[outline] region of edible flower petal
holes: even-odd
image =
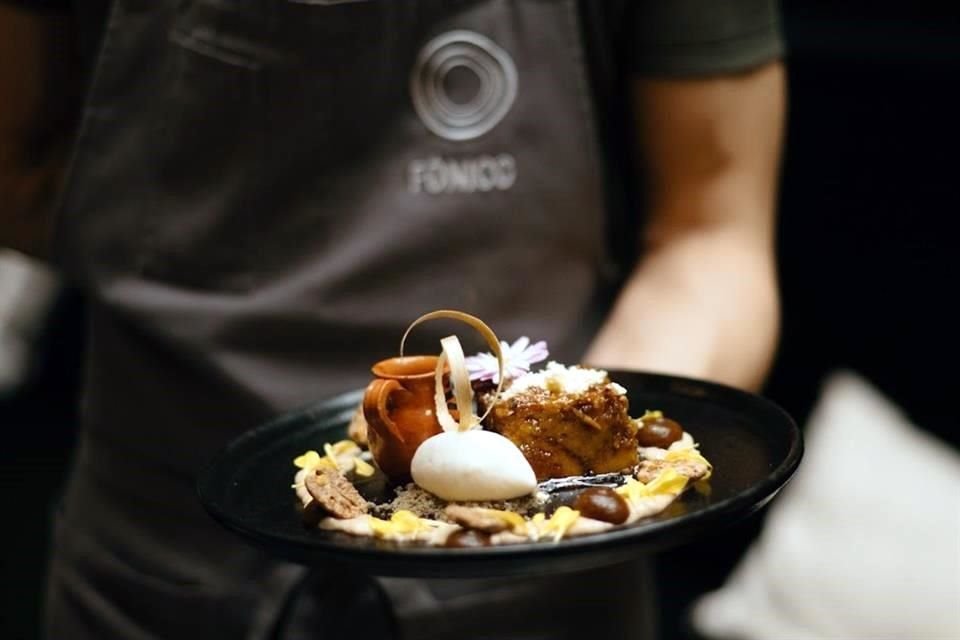
[[[361,452],[359,445],[352,440],[344,439],[333,444],[331,447],[333,454],[337,456],[346,455],[355,456],[360,454]]]
[[[633,478],[627,478],[626,484],[615,489],[619,494],[630,501],[638,502],[645,498],[658,495],[679,495],[686,486],[688,479],[672,468],[666,468],[655,478],[647,484]]]
[[[684,489],[688,483],[689,479],[670,467],[663,471],[652,481],[646,485],[646,489],[653,495],[667,494],[672,495],[679,495]]]
[[[320,462],[321,458],[317,451],[313,450],[310,450],[294,459],[293,464],[299,468],[304,469],[315,468]]]
[[[519,535],[525,535],[527,528],[527,521],[519,514],[515,512],[493,509],[485,509],[484,512],[502,521],[511,527],[512,532]]]
[[[354,469],[363,469],[357,471],[358,475],[368,476],[373,474],[373,468],[358,457],[362,454],[362,449],[354,442],[350,440],[342,440],[332,444],[326,443],[323,447],[323,456],[314,450],[310,450],[294,459],[293,464],[301,469],[312,470],[318,468],[326,468],[345,472]],[[364,472],[369,469],[369,473]]]
[[[399,510],[394,513],[389,521],[380,519],[372,516],[368,516],[368,522],[371,529],[377,537],[386,538],[404,538],[411,537],[430,528],[428,523],[407,510]]]
[[[504,378],[509,379],[516,378],[530,371],[532,365],[547,359],[549,355],[546,342],[541,340],[531,345],[528,337],[522,336],[511,345],[504,341],[500,341],[504,359]],[[471,380],[491,381],[499,384],[499,369],[496,357],[487,351],[465,358]]]
[[[667,451],[663,459],[669,461],[689,461],[701,463],[707,467],[707,474],[699,481],[706,481],[711,477],[713,468],[712,464],[703,456],[699,452],[695,447],[685,448],[671,449]]]
[[[365,461],[358,457],[353,459],[354,465],[354,471],[358,476],[365,477],[371,477],[375,472],[374,467]]]
[[[323,461],[329,461],[329,462],[335,470],[340,470],[340,466],[337,461],[335,452],[333,446],[328,443],[324,444],[325,457]]]
[[[548,520],[542,521],[541,530],[541,535],[552,535],[554,542],[559,541],[573,524],[580,517],[580,512],[569,507],[565,506],[560,506]]]

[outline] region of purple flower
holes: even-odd
[[[501,341],[501,349],[503,354],[505,379],[511,379],[516,378],[530,371],[531,365],[546,360],[549,354],[545,341],[540,341],[531,345],[529,337],[523,336],[516,340],[513,345],[508,345],[505,341]],[[499,383],[498,368],[498,362],[496,356],[488,352],[484,352],[466,358],[466,364],[471,380],[489,380],[495,383]]]

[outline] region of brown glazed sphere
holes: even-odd
[[[651,417],[642,419],[642,428],[638,429],[637,440],[639,445],[645,447],[653,447],[666,448],[674,442],[680,440],[684,432],[680,424],[673,420],[660,416],[662,417]]]
[[[572,508],[579,511],[582,516],[614,524],[621,524],[626,521],[629,516],[629,507],[624,499],[613,489],[606,487],[594,487],[585,490],[577,497]]]

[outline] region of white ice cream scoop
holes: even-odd
[[[537,486],[535,473],[516,445],[506,438],[496,433],[480,430],[445,432],[431,437],[421,444],[412,459],[411,474],[416,484],[440,498],[451,501],[489,501],[516,498],[533,493]]]

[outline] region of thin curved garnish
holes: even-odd
[[[438,310],[423,315],[412,322],[403,335],[400,346],[400,355],[403,356],[406,339],[415,326],[432,319],[452,319],[466,323],[479,332],[497,357],[499,369],[499,381],[492,400],[482,416],[475,416],[473,409],[473,393],[462,348],[456,336],[449,336],[441,341],[442,349],[435,372],[436,388],[435,399],[437,420],[445,431],[465,431],[473,428],[484,420],[498,399],[502,390],[504,375],[504,361],[500,342],[491,328],[478,318],[469,314],[454,310]],[[459,416],[459,425],[453,418],[448,409],[442,377],[448,362],[450,366],[450,379]]]
[[[367,516],[369,527],[376,537],[391,539],[406,539],[436,527],[437,523],[419,517],[409,510],[398,510],[391,516],[390,520],[384,520],[371,516]]]
[[[667,461],[688,461],[701,463],[707,467],[707,473],[699,480],[704,481],[709,480],[712,474],[713,466],[695,447],[689,447],[691,448],[671,449],[667,450],[663,459]]]
[[[452,335],[441,339],[442,351],[437,363],[435,371],[435,398],[438,420],[445,431],[466,431],[479,425],[480,419],[473,413],[473,394],[465,362],[465,357],[459,340],[456,336]],[[447,406],[442,378],[445,367],[449,363],[450,370],[450,381],[459,416],[459,427],[453,419]]]
[[[580,516],[580,512],[567,506],[561,506],[554,512],[552,516],[548,519],[544,513],[537,513],[531,518],[530,523],[534,539],[538,539],[547,536],[552,536],[554,542],[559,541],[576,521]]]
[[[672,468],[668,467],[649,483],[644,483],[633,478],[626,478],[626,484],[615,489],[619,494],[630,501],[638,502],[645,498],[658,495],[670,495],[677,496],[683,491],[688,482],[688,478],[680,474]]]

